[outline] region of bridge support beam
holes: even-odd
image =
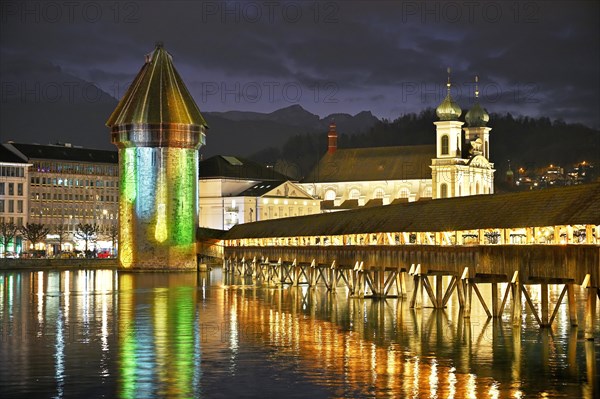
[[[584,336],[586,340],[594,340],[594,325],[596,306],[596,300],[598,293],[598,287],[586,287],[586,295],[585,320],[585,325]]]
[[[578,325],[576,304],[574,290],[574,284],[570,282],[567,286],[568,305],[569,313],[570,325],[572,326],[576,326]]]

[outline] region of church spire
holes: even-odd
[[[475,79],[475,92],[474,90],[475,98],[475,102],[473,106],[467,113],[465,116],[465,120],[469,127],[485,127],[489,120],[489,116],[485,110],[479,105],[479,98],[478,77],[476,74]]]
[[[436,113],[440,121],[458,120],[462,112],[461,108],[458,105],[451,97],[451,83],[450,74],[451,70],[449,66],[447,69],[448,76],[447,79],[447,95],[437,108]]]

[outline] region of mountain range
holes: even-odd
[[[419,114],[406,114],[393,121],[380,120],[367,110],[356,114],[331,114],[322,118],[296,104],[268,113],[240,111],[214,112],[202,112],[208,124],[207,145],[199,151],[204,159],[214,155],[228,155],[241,156],[280,167],[285,171],[294,170],[293,177],[302,178],[326,151],[328,126],[333,119],[336,123],[339,137],[338,144],[340,148],[375,146],[429,144],[435,143],[435,110],[427,109]],[[46,144],[60,142],[93,148],[115,150],[105,123],[119,101],[95,85],[66,72],[57,66],[37,60],[3,59],[0,65],[0,143],[12,140],[17,142]],[[554,163],[565,164],[587,160],[600,163],[600,131],[578,124],[569,124],[544,118],[514,117],[509,114],[491,114],[491,155],[500,173],[511,164],[536,166]],[[23,77],[24,63],[30,73]]]
[[[0,106],[0,142],[10,141],[45,144],[63,142],[94,148],[113,150],[114,146],[110,141],[110,135],[105,123],[119,101],[95,85],[66,72],[59,67],[46,62],[28,59],[13,59],[0,62],[1,101]],[[290,106],[268,113],[238,111],[218,112],[202,112],[209,126],[207,134],[207,145],[201,149],[202,157],[209,157],[217,154],[247,156],[257,153],[266,147],[280,147],[288,139],[298,134],[327,131],[329,122],[334,119],[339,130],[350,134],[364,132],[380,120],[367,111],[361,112],[356,115],[334,114],[321,118],[298,105]],[[32,73],[25,76],[21,73],[24,63]]]

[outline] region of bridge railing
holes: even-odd
[[[321,266],[329,267],[335,262],[336,267],[351,268],[362,262],[364,269],[399,269],[407,272],[412,266],[420,265],[420,272],[424,274],[440,274],[461,276],[467,267],[468,277],[473,278],[480,276],[503,276],[508,279],[517,271],[522,281],[537,280],[571,282],[579,284],[588,276],[590,286],[598,287],[600,276],[600,247],[596,245],[485,245],[462,246],[412,245],[368,245],[322,246],[280,246],[266,247],[262,246],[224,247],[224,255],[226,259],[235,258],[250,261],[256,258],[258,262],[264,261],[268,258],[270,262],[303,263],[314,263]]]

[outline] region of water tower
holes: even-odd
[[[140,270],[195,270],[197,266],[196,255],[196,229],[198,225],[198,150],[205,142],[205,132],[207,125],[192,97],[174,67],[171,56],[159,42],[152,53],[147,56],[144,64],[106,123],[111,130],[112,142],[118,147],[120,180],[119,193],[119,265],[121,269]]]

